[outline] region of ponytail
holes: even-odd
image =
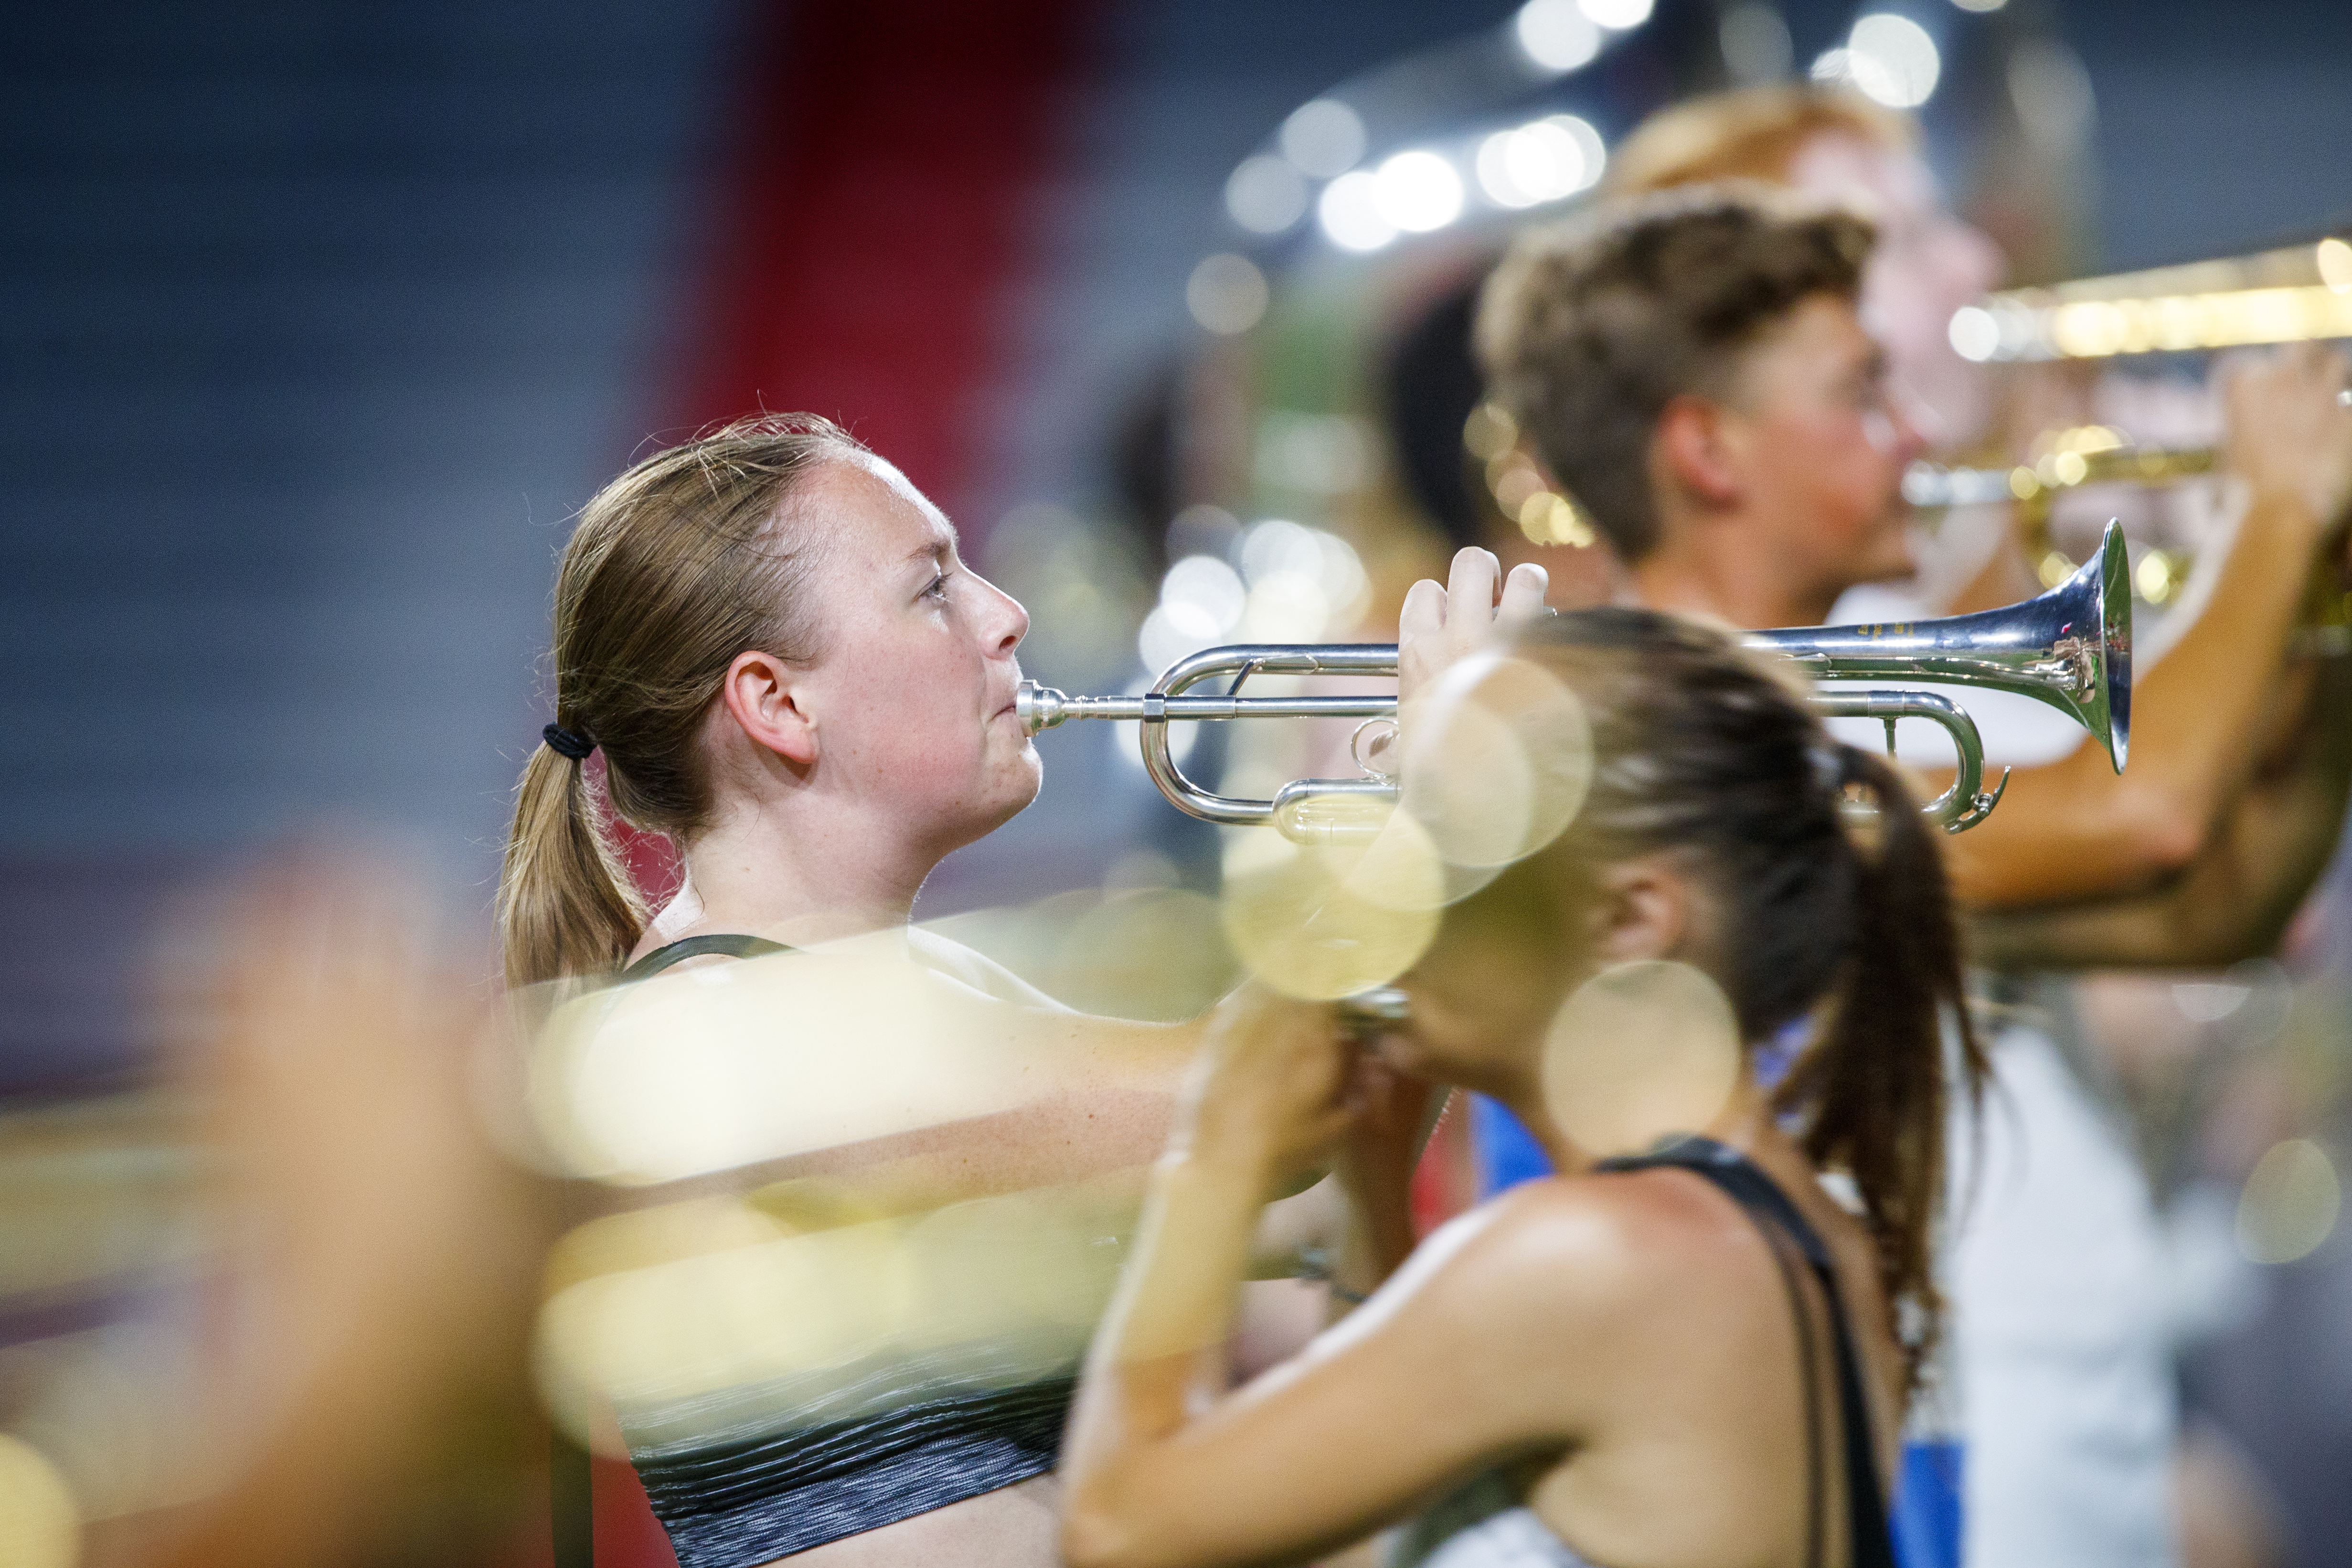
[[[613,844],[601,805],[588,786],[584,764],[544,744],[535,750],[523,769],[497,900],[508,985],[517,989],[562,977],[599,973],[618,967],[642,935],[648,916],[643,900]]]
[[[1947,1091],[1945,1021],[1956,1030],[1959,1079],[1973,1100],[1987,1071],[1965,1007],[1959,942],[1937,834],[1886,760],[1832,742],[1789,672],[1742,649],[1720,631],[1654,612],[1609,605],[1541,621],[1522,634],[1519,647],[1572,684],[1590,717],[1594,765],[1585,805],[1549,855],[1576,890],[1590,890],[1591,868],[1671,847],[1696,855],[1722,904],[1721,938],[1710,969],[1730,1001],[1744,1041],[1766,1041],[1809,1019],[1814,1039],[1774,1090],[1774,1106],[1794,1121],[1811,1163],[1851,1178],[1876,1248],[1880,1277],[1916,1379],[1941,1321],[1929,1259],[1941,1187]],[[1876,826],[1857,831],[1849,788],[1869,797]]]
[[[802,415],[747,419],[638,462],[590,501],[565,548],[556,586],[552,646],[557,714],[522,770],[497,902],[509,985],[604,975],[618,967],[646,931],[648,910],[612,841],[604,803],[632,826],[683,842],[704,827],[712,802],[699,740],[703,723],[736,655],[754,648],[803,665],[816,658],[815,617],[805,601],[823,535],[789,503],[803,479],[823,461],[863,459],[866,449],[831,423]],[[592,748],[604,756],[602,798],[583,774]]]
[[[1944,1165],[1947,1111],[1942,1026],[1948,1017],[1956,1034],[1962,1084],[1973,1101],[1988,1069],[1966,1007],[1959,941],[1939,847],[1924,815],[1887,760],[1857,748],[1838,746],[1843,781],[1861,786],[1876,808],[1875,853],[1847,842],[1856,865],[1850,952],[1822,1037],[1777,1089],[1775,1108],[1804,1116],[1803,1148],[1818,1168],[1845,1170],[1861,1197],[1889,1302],[1912,1304],[1915,1323],[1905,1345],[1913,1378],[1933,1347],[1941,1315],[1931,1267],[1932,1233]]]

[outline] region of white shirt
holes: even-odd
[[[2170,1463],[2178,1420],[2166,1303],[2169,1295],[2161,1228],[2145,1179],[2116,1121],[2081,1082],[2044,1029],[2013,1024],[1990,1042],[1993,1074],[1980,1129],[1957,1111],[1950,1131],[1952,1225],[1940,1265],[1949,1303],[1963,1458],[1964,1568],[2167,1568],[2177,1560],[2170,1509]],[[2001,766],[2056,763],[2089,739],[2074,719],[2034,699],[2006,692],[1889,679],[1886,688],[1934,690],[1962,706],[1978,724],[1991,788]],[[1864,585],[1842,597],[1832,621],[1907,621],[1928,613],[1896,589]],[[1897,756],[1919,767],[1952,767],[1954,748],[1939,725],[1910,721],[1898,725]],[[1884,748],[1884,727],[1875,720],[1834,720],[1831,729],[1852,745]]]

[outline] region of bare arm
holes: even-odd
[[[2232,804],[2211,839],[2183,873],[2147,895],[2095,903],[1988,912],[1972,923],[1972,948],[1978,959],[1996,966],[2049,968],[2218,966],[2270,952],[2328,862],[2341,837],[2352,781],[2352,665],[2333,658],[2297,673],[2311,688],[2302,731]]]
[[[2055,764],[2016,770],[2002,805],[1984,825],[1948,841],[1954,889],[1964,904],[1985,911],[2137,892],[2193,863],[2214,839],[2253,773],[2257,729],[2274,708],[2294,623],[2325,534],[2352,492],[2352,416],[2334,401],[2346,374],[2343,358],[2332,352],[2305,347],[2242,372],[2228,383],[2231,465],[2253,492],[2210,600],[2195,623],[2136,687],[2130,766],[2117,776],[2097,747],[2084,746]]]
[[[1223,1400],[1213,1350],[1225,1337],[1255,1202],[1270,1179],[1327,1142],[1342,1125],[1347,1059],[1318,1010],[1260,1001],[1229,1008],[1212,1047],[1213,1076],[1153,1177],[1144,1229],[1115,1303],[1096,1340],[1065,1445],[1065,1558],[1076,1568],[1289,1562],[1340,1546],[1409,1511],[1440,1486],[1512,1447],[1565,1439],[1575,1415],[1555,1388],[1533,1389],[1510,1312],[1476,1313],[1470,1300],[1527,1300],[1530,1290],[1492,1289],[1487,1270],[1523,1271],[1525,1248],[1492,1245],[1491,1211],[1456,1225],[1418,1255],[1377,1302],[1301,1358]],[[1559,1316],[1536,1310],[1547,1334],[1563,1332]]]

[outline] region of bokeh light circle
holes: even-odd
[[[1666,960],[1643,960],[1612,965],[1580,984],[1556,1013],[1544,1041],[1540,1079],[1546,1106],[1559,1129],[1584,1152],[1597,1158],[1642,1152],[1668,1135],[1699,1132],[1717,1120],[1740,1080],[1743,1057],[1735,1013],[1719,986],[1696,966]]]
[[[1498,868],[1534,853],[1558,837],[1581,808],[1591,782],[1593,757],[1591,726],[1582,702],[1559,678],[1527,658],[1488,654],[1462,662],[1447,672],[1403,723],[1402,773],[1405,807],[1424,828],[1444,862],[1461,868]]]
[[[1227,844],[1223,905],[1224,931],[1237,958],[1266,984],[1285,994],[1307,1000],[1333,1000],[1394,981],[1417,961],[1433,938],[1446,893],[1444,866],[1418,825],[1375,803],[1363,803],[1357,809],[1387,814],[1380,829],[1332,843],[1297,845],[1272,827],[1240,829]]]

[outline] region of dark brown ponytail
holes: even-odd
[[[1947,1115],[1942,1022],[1951,1021],[1962,1081],[1973,1098],[1988,1069],[1965,1003],[1958,936],[1936,831],[1886,759],[1853,747],[1836,747],[1840,781],[1859,786],[1873,815],[1867,832],[1876,845],[1853,848],[1857,866],[1849,955],[1814,1045],[1800,1058],[1775,1093],[1776,1106],[1803,1118],[1802,1146],[1817,1167],[1846,1171],[1862,1198],[1890,1300],[1913,1303],[1919,1326],[1908,1346],[1915,1374],[1941,1320],[1929,1253],[1944,1163]]]
[[[1985,1068],[1965,1007],[1958,933],[1934,828],[1887,762],[1831,740],[1796,680],[1713,628],[1654,612],[1611,606],[1557,617],[1528,632],[1519,651],[1564,677],[1584,700],[1594,742],[1593,784],[1581,813],[1549,854],[1566,877],[1581,883],[1593,867],[1666,848],[1693,850],[1723,910],[1723,933],[1712,965],[1748,1043],[1763,1043],[1810,1019],[1810,1038],[1774,1093],[1815,1165],[1850,1177],[1877,1247],[1882,1283],[1903,1329],[1915,1375],[1940,1325],[1929,1257],[1941,1180],[1946,1110],[1945,1026],[1956,1034],[1959,1080],[1973,1097]]]

